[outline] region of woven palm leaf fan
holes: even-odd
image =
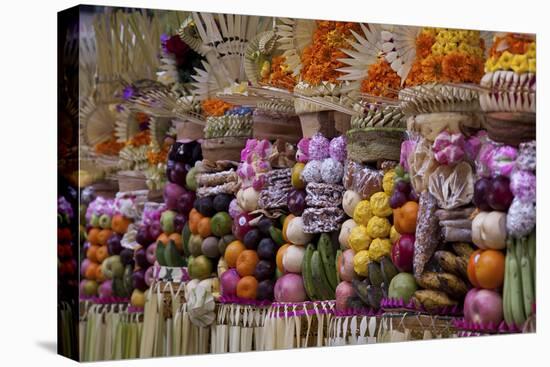
[[[382,52],[382,42],[381,33],[383,29],[382,25],[372,24],[360,24],[362,35],[352,30],[351,31],[356,41],[350,41],[351,49],[341,49],[349,57],[338,60],[349,66],[337,69],[337,70],[345,74],[338,79],[344,81],[350,81],[349,88],[358,90],[361,82],[367,75],[369,66],[376,63]]]
[[[79,65],[79,94],[81,98],[86,98],[92,95],[94,89],[97,64],[97,50],[94,31],[93,28],[82,24],[80,28],[79,37],[79,47],[78,51]]]
[[[87,146],[92,147],[111,138],[114,132],[116,119],[109,104],[105,103],[97,104],[92,96],[81,101],[79,114],[81,137],[83,143]]]
[[[295,76],[299,75],[302,67],[301,59],[301,55],[304,49],[311,43],[315,30],[317,27],[315,20],[301,19],[277,18],[277,22],[276,29],[278,49],[283,50],[283,55],[286,59],[286,63],[293,72],[294,77]]]
[[[252,85],[257,85],[265,72],[265,67],[269,68],[271,58],[276,48],[276,41],[277,39],[276,34],[272,29],[258,34],[247,44],[245,51],[244,65],[247,78]]]
[[[164,118],[177,118],[183,120],[187,120],[200,125],[205,125],[204,119],[200,114],[200,104],[195,96],[184,96],[178,97],[175,92],[171,91],[166,88],[147,88],[149,89],[140,90],[133,95],[130,99],[132,103],[132,108],[146,113],[152,116]]]
[[[197,74],[193,76],[194,81],[192,85],[196,88],[195,92],[200,100],[206,99],[231,86],[247,80],[244,65],[244,58],[246,46],[257,34],[269,30],[272,26],[272,18],[265,17],[223,14],[197,13],[192,13],[193,27],[189,27],[189,21],[180,28],[179,34],[183,41],[207,59],[203,63],[204,70],[196,68]]]
[[[160,47],[160,37],[165,26],[169,28],[169,24],[161,24],[156,14],[149,15],[144,11],[137,11],[127,12],[121,10],[113,12],[108,10],[105,14],[98,15],[94,20],[94,27],[97,49],[97,99],[111,101],[123,85],[139,79],[154,79],[160,63],[158,56],[158,51]]]
[[[382,49],[386,56],[386,59],[390,64],[392,68],[400,77],[403,84],[407,77],[409,72],[411,69],[416,57],[416,39],[421,31],[421,27],[405,26],[395,26],[390,30],[381,30],[382,44]]]

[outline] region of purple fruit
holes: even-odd
[[[406,195],[408,195],[409,194],[411,190],[411,184],[403,180],[399,180],[395,182],[394,190],[397,191],[401,192]]]
[[[269,279],[265,280],[263,280],[258,284],[257,293],[257,299],[260,300],[273,300],[274,296],[274,284],[273,280]]]
[[[491,208],[498,211],[505,211],[509,208],[511,204],[513,199],[513,195],[510,188],[510,181],[507,177],[503,176],[498,176],[493,179],[491,183],[491,187],[487,197],[487,201]]]
[[[260,260],[257,264],[255,268],[254,275],[255,278],[260,281],[272,278],[275,272],[275,266],[273,262],[274,261]]]
[[[135,251],[134,256],[134,260],[135,258],[136,265],[143,269],[144,268],[148,267],[149,265],[147,258],[146,251],[144,248],[140,248]]]
[[[400,191],[395,190],[390,198],[389,204],[392,209],[394,209],[398,208],[402,206],[406,203],[408,199],[407,195]]]
[[[148,228],[143,225],[138,228],[138,229],[136,237],[136,242],[142,246],[145,247],[149,245],[154,240],[150,235]]]
[[[275,258],[277,250],[277,246],[274,241],[270,238],[263,238],[258,245],[257,249],[257,253],[259,258],[265,260],[272,260]]]
[[[412,189],[411,188],[410,194],[409,192],[408,199],[409,201],[413,201],[417,202],[419,201],[419,197],[417,193]]]
[[[129,265],[133,266],[134,262],[134,251],[130,249],[126,248],[124,248],[120,253],[121,263],[122,261],[123,265]]]
[[[145,275],[146,269],[140,269],[132,273],[132,285],[134,289],[137,289],[143,291],[147,290],[147,285],[145,281]]]
[[[193,208],[194,203],[196,198],[195,192],[186,190],[179,198],[177,204],[177,208],[178,212],[182,213],[187,215]]]
[[[487,201],[489,193],[491,189],[492,184],[490,179],[486,178],[481,178],[474,184],[474,189],[473,202],[475,206],[483,211],[490,211],[491,208]]]
[[[183,214],[180,213],[176,215],[174,219],[174,232],[179,233],[181,233],[187,221],[187,216]]]
[[[185,182],[187,173],[187,170],[184,163],[180,162],[176,162],[173,168],[170,173],[171,177],[170,178],[170,182],[177,184],[182,187],[185,186]]]
[[[151,242],[157,239],[162,233],[162,228],[160,222],[154,222],[150,224],[148,228],[149,236],[152,240]]]
[[[306,202],[305,200],[306,196],[306,192],[303,190],[299,190],[293,189],[289,194],[287,200],[287,205],[290,212],[296,216],[300,216],[306,208]]]
[[[121,242],[122,237],[120,234],[114,233],[109,237],[109,238],[107,242],[109,254],[114,255],[119,255],[123,249]]]
[[[232,232],[234,236],[238,239],[242,241],[247,232],[251,230],[250,221],[254,219],[254,217],[248,214],[243,212],[236,217],[233,222],[232,228]]]
[[[171,173],[174,167],[176,162],[172,160],[168,160],[167,162],[166,171],[166,176],[171,183],[171,181],[172,173]]]
[[[253,228],[244,235],[243,242],[245,246],[247,249],[256,250],[259,243],[261,239],[261,233],[259,229],[255,228]]]
[[[163,195],[165,204],[167,209],[171,210],[175,210],[177,208],[178,200],[187,190],[183,187],[175,183],[167,183],[164,189],[164,193]]]

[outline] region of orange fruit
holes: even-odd
[[[199,234],[198,229],[199,221],[204,217],[194,208],[190,211],[189,216],[189,221],[188,219],[189,227],[189,228],[192,234]]]
[[[173,233],[168,236],[168,239],[174,241],[174,243],[176,247],[179,251],[182,251],[183,249],[183,245],[182,238],[181,234],[177,233]]]
[[[238,297],[246,299],[256,299],[258,285],[258,281],[253,276],[250,275],[242,277],[238,282],[237,285],[236,293]],[[252,250],[247,250],[250,251]]]
[[[393,210],[393,219],[395,228],[398,233],[403,234],[414,234],[416,230],[417,218],[419,207],[418,203],[414,201],[408,201],[401,207]]]
[[[97,262],[102,263],[109,255],[107,246],[101,246],[97,249],[96,254],[96,256]]]
[[[489,249],[482,252],[475,263],[475,278],[481,288],[490,289],[500,288],[503,285],[505,268],[505,256],[501,251]]]
[[[276,265],[280,272],[284,272],[282,260],[286,249],[291,245],[288,243],[283,245],[278,249],[276,256]]]
[[[103,229],[99,232],[98,237],[98,244],[102,246],[108,245],[107,244],[107,242],[112,233],[112,230],[110,229]]]
[[[240,241],[239,240],[235,240],[227,245],[224,255],[224,258],[229,268],[235,268],[237,263],[237,259],[240,254],[244,251],[246,250],[246,248],[244,244]]]
[[[253,274],[257,264],[259,262],[259,258],[257,252],[253,250],[244,250],[238,255],[236,263],[236,267],[237,271],[241,277],[247,276]]]
[[[211,227],[210,218],[208,217],[204,217],[199,220],[197,230],[198,228],[198,234],[203,238],[205,238],[211,236],[212,232],[211,231]]]
[[[169,242],[169,236],[164,233],[161,233],[157,239],[156,242],[159,242],[159,240],[162,244],[166,246]]]
[[[481,287],[480,286],[476,278],[475,265],[479,258],[482,252],[482,250],[475,250],[471,255],[469,259],[467,270],[467,275],[470,282],[473,285],[477,288]]]
[[[101,247],[96,245],[91,245],[87,250],[86,255],[87,259],[88,259],[93,262],[97,262],[97,250]]]
[[[105,279],[105,277],[102,271],[102,266],[100,265],[98,265],[95,272],[95,280],[98,282],[103,282]]]
[[[100,231],[100,229],[98,228],[94,228],[90,229],[87,236],[88,242],[92,245],[98,245],[98,235]]]
[[[285,219],[283,222],[282,235],[285,242],[288,242],[288,239],[286,235],[288,225],[293,218],[294,220],[295,216],[293,214],[289,214]]]
[[[96,278],[97,268],[100,268],[99,264],[98,264],[94,262],[90,262],[88,266],[84,275],[85,278],[91,280],[95,280]]]
[[[111,223],[111,228],[117,233],[122,234],[127,232],[127,229],[130,223],[131,223],[129,219],[123,216],[123,215],[118,214],[113,216]]]

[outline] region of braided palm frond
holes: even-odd
[[[402,111],[407,115],[440,112],[475,112],[480,111],[479,92],[479,88],[473,88],[468,85],[456,84],[428,84],[402,89],[399,93],[399,105]]]
[[[272,53],[275,49],[276,35],[274,31],[270,30],[257,34],[247,45],[245,51],[244,63],[245,71],[248,81],[255,85],[257,85],[262,76],[262,73],[264,61],[270,61]]]
[[[80,137],[81,144],[90,147],[107,140],[111,138],[114,131],[116,118],[111,109],[110,105],[105,103],[101,104],[97,104],[94,98],[89,97],[82,100],[80,104],[79,115],[80,126],[79,128],[81,136]]]

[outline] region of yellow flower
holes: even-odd
[[[527,51],[529,52],[530,51],[536,52],[536,42],[534,42],[530,43],[527,47]]]
[[[532,73],[536,73],[536,59],[529,59],[528,62],[528,72]]]
[[[536,51],[534,50],[529,50],[526,52],[526,56],[529,58],[536,58]]]
[[[466,43],[462,42],[458,45],[458,51],[462,52],[466,54],[473,54],[474,52],[473,47],[472,47]]]
[[[444,49],[446,54],[453,52],[457,50],[457,43],[453,42],[450,42],[446,44]]]
[[[357,224],[360,224],[366,226],[373,215],[369,200],[361,200],[354,209],[353,218]]]
[[[434,43],[431,49],[432,53],[432,54],[437,55],[442,55],[444,51],[444,48],[441,43],[437,42],[435,43]]]
[[[508,51],[504,51],[501,55],[499,59],[500,69],[504,70],[508,70],[512,67],[511,66],[513,59],[513,54],[512,54]]]
[[[262,78],[264,78],[268,77],[271,69],[271,66],[269,61],[264,61],[261,67],[261,69],[260,74]]]
[[[523,73],[527,72],[529,67],[526,55],[514,55],[511,65],[512,70],[517,73]]]
[[[450,38],[450,34],[446,31],[442,31],[438,33],[436,37],[436,40],[441,43],[444,44],[448,42]]]

